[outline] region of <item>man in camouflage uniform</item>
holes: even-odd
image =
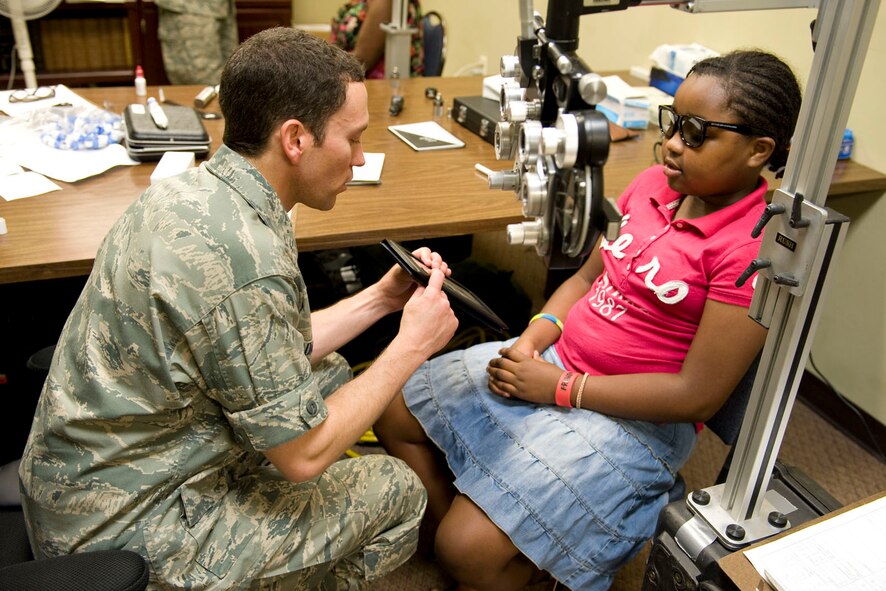
[[[364,162],[360,138],[369,121],[362,65],[348,54],[308,34],[281,27],[255,35],[234,53],[223,72],[220,105],[226,121],[224,144],[204,165],[149,188],[118,220],[102,244],[90,278],[61,335],[20,468],[23,505],[36,557],[112,548],[132,549],[147,559],[154,589],[356,589],[398,567],[413,553],[426,498],[419,480],[401,461],[379,454],[341,462],[342,454],[373,424],[413,371],[451,338],[457,323],[440,288],[448,266],[426,247],[415,252],[433,270],[428,288],[415,288],[405,273],[394,267],[379,282],[325,310],[310,312],[288,212],[295,204],[329,210],[351,176],[351,167]],[[400,331],[371,367],[349,382],[349,368],[332,352],[383,316],[403,309]]]
[[[218,84],[226,61],[239,43],[234,0],[156,0],[158,11],[158,35],[167,76],[172,84]]]

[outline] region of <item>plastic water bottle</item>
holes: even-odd
[[[838,156],[838,160],[842,160],[849,159],[852,154],[854,143],[854,136],[852,130],[847,128],[844,133]]]

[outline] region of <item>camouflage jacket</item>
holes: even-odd
[[[275,192],[257,170],[224,145],[206,164],[149,188],[114,225],[99,250],[91,276],[60,337],[54,362],[42,394],[20,470],[24,504],[39,555],[50,556],[81,550],[123,546],[137,531],[140,522],[181,502],[188,514],[213,497],[216,488],[264,460],[260,452],[291,440],[323,421],[328,413],[310,366],[311,330],[307,294],[299,269],[292,225]]]
[[[233,6],[233,2],[230,0],[155,0],[155,4],[162,9],[185,14],[197,14],[207,16],[212,16],[218,18],[225,18],[232,14]]]

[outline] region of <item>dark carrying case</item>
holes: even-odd
[[[490,143],[494,143],[494,138],[496,125],[501,119],[500,105],[498,101],[480,96],[470,96],[466,97],[454,97],[452,117],[461,125]]]
[[[667,505],[660,515],[655,536],[647,560],[641,591],[738,591],[737,587],[720,567],[719,560],[733,552],[716,539],[691,558],[678,542],[678,532],[693,516],[684,499]],[[770,482],[770,490],[775,489],[797,509],[786,515],[792,525],[799,525],[840,508],[841,504],[823,489],[800,471],[777,461]]]
[[[160,129],[154,122],[145,105],[132,104],[127,106],[124,112],[124,120],[127,151],[133,160],[142,161],[160,160],[164,152],[171,151],[195,152],[197,157],[207,156],[210,146],[210,138],[199,115],[192,107],[164,104],[162,108],[168,119],[167,129]]]

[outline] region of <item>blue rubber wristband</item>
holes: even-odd
[[[539,319],[545,319],[553,323],[558,327],[561,332],[563,331],[563,323],[555,316],[551,314],[545,313],[539,313],[531,318],[529,324],[530,324]]]

